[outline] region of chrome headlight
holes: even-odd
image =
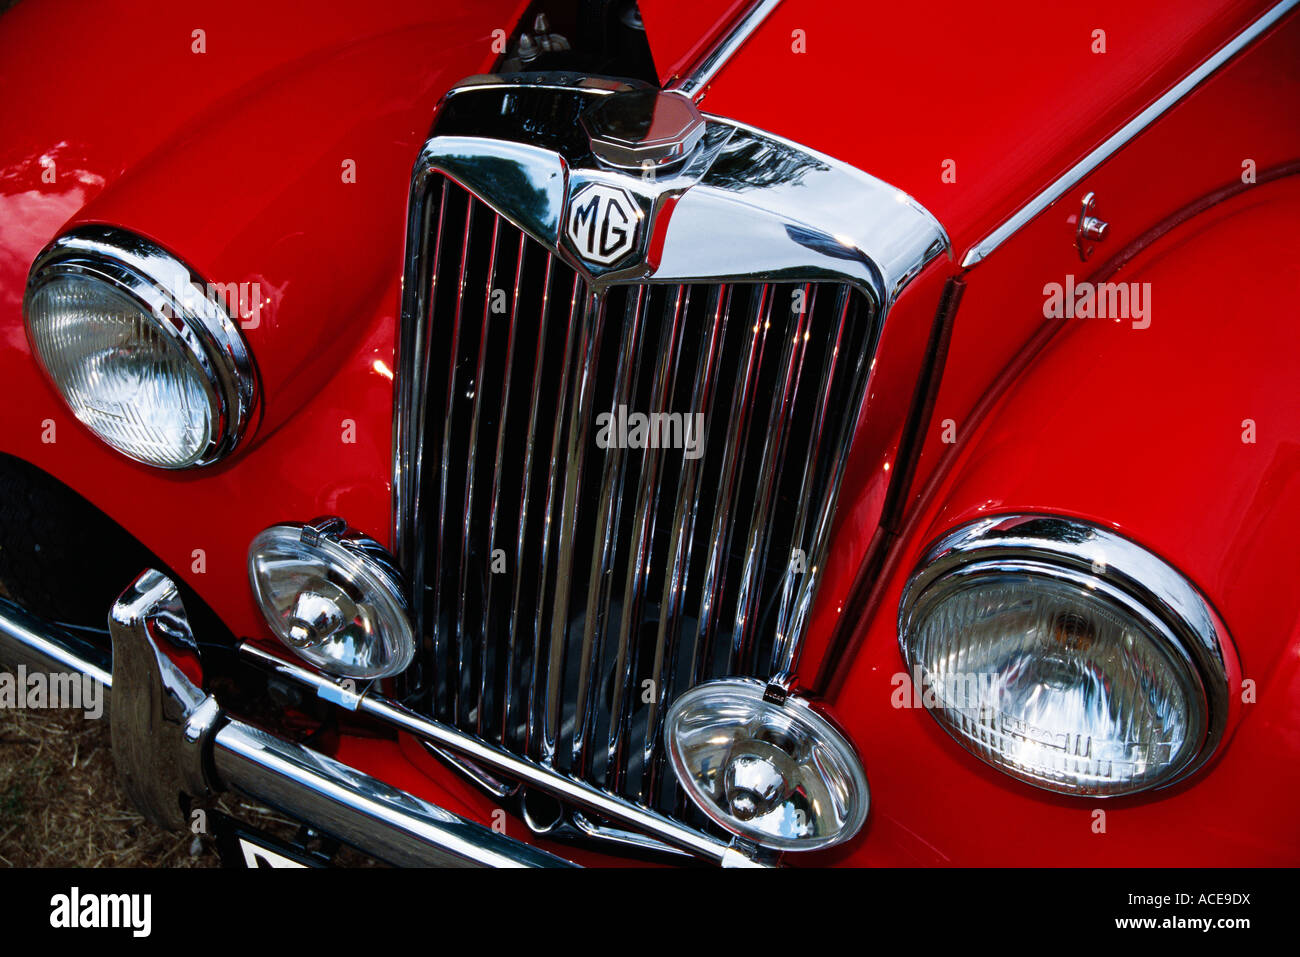
[[[255,377],[248,352],[236,324],[183,263],[151,242],[120,229],[96,226],[80,228],[54,241],[36,260],[30,273],[23,306],[27,332],[34,354],[77,418],[108,445],[137,462],[174,470],[208,464],[228,453],[239,441],[251,415],[255,398]]]
[[[289,523],[272,526],[258,535],[251,544],[248,557],[250,583],[259,606],[275,635],[298,656],[321,670],[345,677],[370,680],[394,675],[407,668],[414,654],[414,639],[401,580],[394,561],[378,542],[348,527],[342,519],[328,517],[307,524]]]
[[[1115,796],[1162,786],[1189,774],[1213,754],[1226,726],[1228,644],[1221,622],[1189,582],[1168,564],[1126,539],[1090,523],[1040,516],[988,518],[957,529],[932,547],[908,585],[900,608],[899,639],[915,679],[925,684],[932,715],[963,746],[992,765],[1028,783],[1068,794]]]
[[[852,837],[866,820],[869,798],[866,776],[853,745],[824,717],[793,695],[777,701],[767,699],[763,683],[750,679],[720,679],[699,685],[682,694],[673,704],[666,718],[666,734],[674,773],[694,803],[722,828],[763,846],[783,850],[812,850],[838,844]]]

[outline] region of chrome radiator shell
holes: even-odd
[[[881,324],[897,292],[948,245],[942,229],[919,205],[879,180],[768,135],[709,116],[701,143],[679,170],[644,178],[602,167],[590,154],[577,118],[596,101],[628,88],[622,83],[540,77],[473,78],[448,94],[413,176],[396,389],[394,484],[396,551],[410,579],[423,659],[402,684],[411,706],[557,771],[668,814],[685,810],[662,761],[662,719],[673,695],[705,679],[738,673],[785,683],[793,674]],[[584,257],[564,228],[574,197],[594,184],[622,191],[637,204],[636,242],[627,255],[602,265]],[[698,458],[681,449],[635,450],[597,445],[598,417],[626,411],[704,416]]]

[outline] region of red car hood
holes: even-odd
[[[58,165],[57,189],[41,189],[46,197],[73,189],[89,199],[155,151],[170,149],[297,73],[312,71],[338,80],[322,82],[313,103],[300,110],[315,123],[338,126],[355,119],[345,98],[346,85],[356,85],[356,76],[345,69],[349,58],[368,56],[372,70],[393,76],[392,89],[406,88],[422,109],[438,96],[440,73],[480,71],[494,60],[492,31],[513,24],[521,0],[384,0],[357,10],[346,4],[292,5],[236,0],[194,8],[161,0],[100,0],[92,5],[72,0],[22,0],[0,20],[0,196],[9,197],[30,183],[30,166],[51,159]],[[282,128],[247,128],[246,135],[225,144],[234,177],[240,174],[242,150],[252,141],[282,141],[293,132],[294,115],[284,115]],[[403,132],[421,142],[428,127],[430,111],[424,108]],[[376,113],[392,103],[373,100],[368,107]],[[0,229],[12,219],[0,215]]]
[[[264,436],[318,391],[345,358],[349,327],[378,308],[394,314],[409,174],[438,98],[456,79],[491,67],[494,31],[510,28],[521,13],[521,0],[388,0],[364,9],[270,5],[240,0],[200,10],[156,0],[110,0],[90,5],[71,0],[23,0],[0,20],[0,324],[22,349],[19,300],[28,267],[40,248],[72,220],[121,223],[173,249],[213,283],[255,282],[267,295],[262,325],[249,333],[266,387]],[[1258,15],[1266,0],[1154,0],[1143,9],[1117,0],[1101,0],[1087,11],[995,8],[950,0],[866,10],[854,4],[785,0],[704,93],[704,107],[837,156],[909,192],[932,210],[949,231],[957,255]],[[674,15],[662,0],[642,0],[661,69],[687,62],[722,29],[737,0],[703,0]],[[1106,53],[1093,53],[1094,30],[1106,31]],[[954,162],[955,182],[944,182],[945,160]]]
[[[783,0],[705,92],[702,108],[770,131],[847,161],[911,194],[933,212],[949,231],[957,258],[1009,215],[1274,4],[1266,0],[1099,0],[1089,4],[1028,2],[976,3],[969,0],[864,4],[818,0]],[[718,26],[704,21],[750,5],[727,0],[697,0],[685,14],[673,0],[640,0],[658,69],[666,76],[687,69],[700,35],[718,33]],[[945,182],[945,167],[956,176]]]
[[[295,5],[233,0],[200,8],[160,0],[22,1],[0,20],[0,292],[0,329],[21,341],[20,301],[28,268],[39,250],[74,220],[116,223],[148,236],[181,256],[213,283],[256,282],[267,298],[260,326],[250,331],[266,386],[266,426],[282,421],[321,387],[344,357],[351,338],[335,332],[357,328],[395,286],[402,255],[406,201],[412,164],[426,136],[437,99],[458,79],[488,69],[495,58],[493,30],[510,28],[519,15],[519,0],[386,0],[358,9],[346,4]]]

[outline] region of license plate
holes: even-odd
[[[281,840],[266,833],[223,815],[217,815],[214,824],[218,846],[224,866],[234,868],[319,868],[328,866],[329,861],[327,857],[303,847]]]

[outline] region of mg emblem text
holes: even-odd
[[[608,266],[625,257],[634,247],[640,219],[640,209],[631,195],[625,189],[598,183],[591,183],[581,188],[571,197],[567,222],[567,235],[574,248],[582,258],[600,265]]]

